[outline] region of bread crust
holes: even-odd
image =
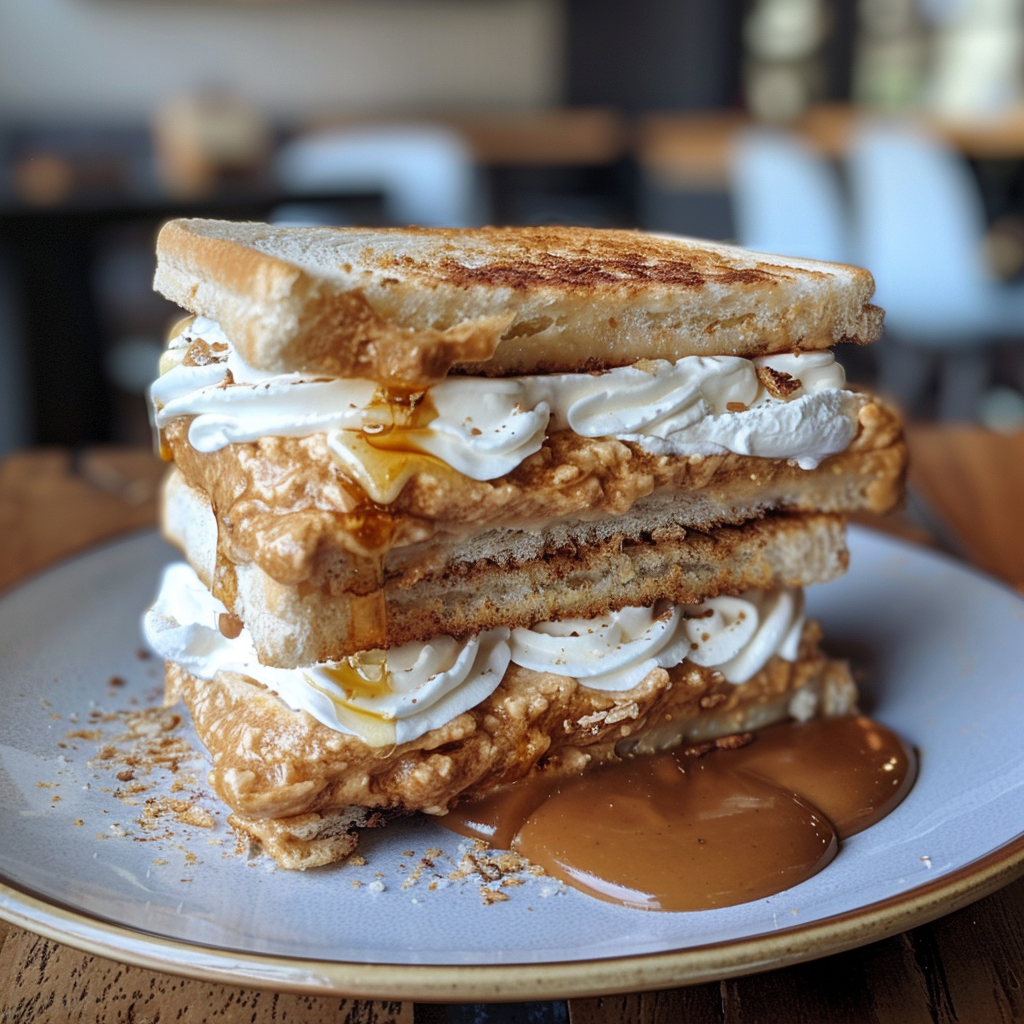
[[[271,372],[310,371],[342,376],[364,376],[390,383],[421,384],[442,378],[449,369],[483,375],[576,371],[628,365],[639,359],[724,354],[755,356],[797,349],[825,349],[841,341],[870,342],[880,337],[882,312],[869,302],[875,286],[868,271],[839,264],[770,256],[714,243],[627,231],[561,227],[450,229],[291,228],[207,220],[175,220],[165,225],[158,238],[155,288],[187,310],[218,320],[248,363]]]

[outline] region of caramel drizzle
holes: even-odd
[[[387,605],[385,597],[385,562],[395,539],[396,523],[389,505],[374,501],[359,481],[341,469],[341,481],[351,503],[347,520],[348,533],[358,550],[353,554],[355,582],[350,594],[350,648],[359,653],[350,657],[352,676],[362,678],[367,666],[375,665],[378,659],[364,657],[364,652],[387,651],[389,634]],[[439,460],[425,452],[418,442],[438,412],[425,389],[380,386],[364,414],[362,431],[351,432],[358,446],[357,457],[378,493],[390,490],[397,494],[413,474],[425,465],[436,466]],[[159,457],[170,463],[174,453],[160,430],[153,429]],[[190,327],[195,319],[194,315],[178,321],[168,333],[169,343]],[[217,560],[219,576],[231,570],[219,536]],[[184,361],[188,362],[194,347],[203,362],[211,356],[205,343],[197,340],[189,349]],[[386,656],[380,661],[383,680],[387,678]],[[221,516],[216,517],[220,533]]]

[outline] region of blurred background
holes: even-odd
[[[296,223],[461,225],[562,223],[636,227],[734,241],[765,251],[861,263],[876,273],[878,302],[888,310],[886,338],[869,350],[839,350],[852,379],[881,388],[915,418],[972,421],[1006,432],[1024,424],[1024,0],[568,0],[0,0],[0,453],[28,444],[146,443],[149,437],[143,394],[175,310],[151,290],[154,233],[166,217],[188,215]]]

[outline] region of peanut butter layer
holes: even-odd
[[[293,585],[346,574],[345,563],[386,550],[391,561],[403,561],[402,548],[415,549],[436,540],[470,537],[498,529],[541,530],[555,523],[595,522],[651,505],[674,507],[673,525],[700,530],[741,522],[769,511],[888,511],[901,497],[907,453],[896,414],[875,400],[861,409],[857,436],[846,451],[824,461],[816,470],[806,471],[787,461],[738,455],[688,456],[653,455],[634,443],[609,438],[587,439],[568,431],[556,432],[512,473],[491,481],[474,481],[435,459],[426,459],[390,506],[375,505],[346,474],[321,435],[299,438],[269,437],[206,454],[196,451],[187,441],[188,419],[173,421],[165,431],[165,442],[186,479],[208,497],[217,517],[221,557],[236,564],[254,564],[278,583]]]
[[[441,815],[460,801],[481,797],[530,774],[573,773],[626,756],[685,743],[699,744],[791,717],[852,711],[857,695],[846,665],[828,660],[819,648],[820,631],[816,623],[806,624],[797,662],[774,658],[748,682],[734,687],[717,672],[686,663],[669,670],[655,669],[636,687],[620,694],[590,690],[571,678],[510,666],[497,690],[478,706],[415,741],[386,752],[325,727],[304,712],[292,712],[272,693],[242,676],[221,672],[211,682],[196,678],[171,662],[167,666],[167,700],[183,699],[191,711],[197,733],[212,757],[211,785],[236,814],[235,823],[265,841],[284,866],[310,866],[302,861],[303,835],[315,842],[320,825],[330,838],[317,855],[346,857],[354,845],[338,834],[352,835],[361,823],[379,823],[388,815],[418,811]],[[360,807],[380,813],[374,822],[356,812]]]

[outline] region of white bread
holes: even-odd
[[[383,589],[387,618],[385,647],[429,639],[440,634],[465,637],[499,626],[526,626],[549,619],[597,616],[625,606],[649,606],[663,598],[691,604],[719,594],[775,585],[800,586],[836,579],[845,570],[847,559],[842,516],[822,514],[774,514],[741,525],[700,532],[673,525],[669,509],[661,523],[648,511],[643,517],[619,516],[598,533],[595,524],[578,524],[580,536],[551,539],[542,549],[513,547],[514,538],[477,537],[475,547],[453,545],[442,553],[410,550],[406,561],[388,567]],[[285,668],[338,659],[364,649],[369,602],[327,575],[316,583],[282,584],[253,563],[228,561],[217,551],[217,523],[204,496],[174,474],[165,490],[165,533],[179,546],[205,585],[249,629],[261,661]]]
[[[274,372],[301,370],[414,385],[441,378],[450,368],[486,375],[591,369],[630,364],[638,359],[720,354],[749,355],[829,347],[840,341],[870,342],[880,336],[882,311],[869,303],[875,285],[868,271],[843,265],[765,255],[715,243],[627,231],[561,227],[450,229],[291,228],[207,220],[176,220],[165,225],[158,238],[155,288],[185,309],[217,320],[249,364]]]

